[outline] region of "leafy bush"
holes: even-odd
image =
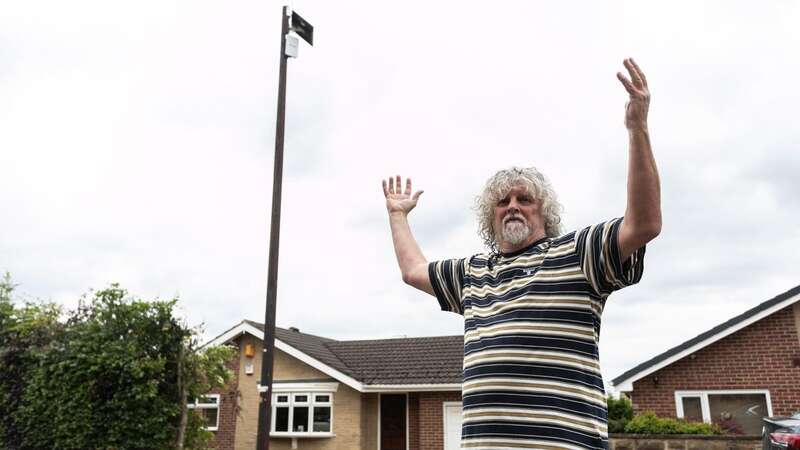
[[[26,303],[20,306],[15,306],[11,297],[15,287],[11,282],[10,275],[6,273],[0,283],[0,406],[0,449],[13,449],[22,448],[21,443],[24,437],[20,427],[18,411],[28,386],[30,374],[36,370],[39,363],[38,356],[44,353],[58,339],[63,331],[63,326],[58,321],[61,311],[56,305],[46,304]]]
[[[722,430],[717,425],[698,422],[688,422],[682,419],[666,418],[659,418],[652,412],[646,412],[634,417],[629,421],[625,427],[624,432],[632,434],[650,434],[654,435],[675,434],[710,435],[722,434]]]
[[[15,306],[9,298],[13,288],[7,275],[0,288],[0,402],[0,441],[10,450],[57,448],[63,449],[204,448],[211,434],[203,429],[199,415],[188,413],[186,405],[188,401],[226,383],[232,375],[224,363],[234,355],[230,348],[216,347],[199,350],[197,343],[197,331],[186,327],[172,315],[177,301],[145,301],[128,298],[126,292],[117,285],[95,293],[90,302],[84,302],[63,321],[59,320],[61,309],[51,304]]]
[[[633,418],[633,411],[631,401],[622,394],[619,399],[615,399],[611,396],[607,396],[608,422],[608,433],[621,433],[625,432],[625,427],[629,421]]]

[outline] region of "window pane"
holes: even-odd
[[[279,431],[288,432],[289,430],[289,407],[277,407],[276,410],[275,425],[275,431]]]
[[[330,396],[328,395],[316,395],[315,398],[315,402],[321,402],[326,403],[330,402]]]
[[[308,396],[306,395],[295,395],[295,402],[308,402]]]
[[[700,397],[683,397],[682,400],[684,418],[689,421],[696,422],[702,422],[703,420],[702,414],[701,399]]]
[[[289,399],[289,396],[287,395],[278,395],[276,401],[278,403],[288,403]]]
[[[202,411],[206,421],[206,426],[209,427],[216,428],[218,425],[218,408],[209,408],[207,409],[202,409]]]
[[[219,398],[215,397],[200,397],[198,401],[199,404],[217,404]]]
[[[712,422],[719,424],[728,434],[760,434],[762,427],[762,418],[768,415],[766,400],[765,394],[709,394],[709,405]]]
[[[302,432],[309,431],[308,427],[309,411],[309,407],[301,407],[295,406],[293,413],[293,425],[292,431],[298,432]]]
[[[313,420],[313,432],[331,432],[330,426],[331,412],[331,407],[322,407],[318,406],[314,407]]]

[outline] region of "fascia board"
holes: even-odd
[[[223,345],[244,334],[250,334],[263,341],[263,331],[247,323],[243,322],[238,325],[223,333],[204,345],[205,346]]]
[[[627,381],[626,379],[626,381],[618,386],[615,386],[616,390],[620,392],[632,392],[633,390],[633,381]]]

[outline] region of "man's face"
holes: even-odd
[[[494,209],[494,222],[495,238],[501,250],[505,252],[511,252],[523,248],[544,236],[544,221],[540,209],[540,202],[534,199],[523,184],[516,184],[497,204]]]

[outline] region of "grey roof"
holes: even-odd
[[[638,365],[610,381],[613,385],[617,385],[633,376],[654,366],[713,336],[722,333],[757,314],[770,308],[794,296],[800,294],[800,285],[799,285],[775,297],[760,304],[753,308],[689,340],[656,356],[649,360]]]
[[[442,336],[438,337],[406,338],[377,340],[343,341],[331,344],[330,348],[357,374],[356,378],[367,384],[417,384],[462,383],[463,336]]]
[[[449,336],[340,341],[287,329],[276,327],[276,338],[329,366],[351,377],[369,385],[416,384],[447,384],[462,383],[463,338],[461,335]],[[263,324],[247,320],[245,322],[263,331]]]

